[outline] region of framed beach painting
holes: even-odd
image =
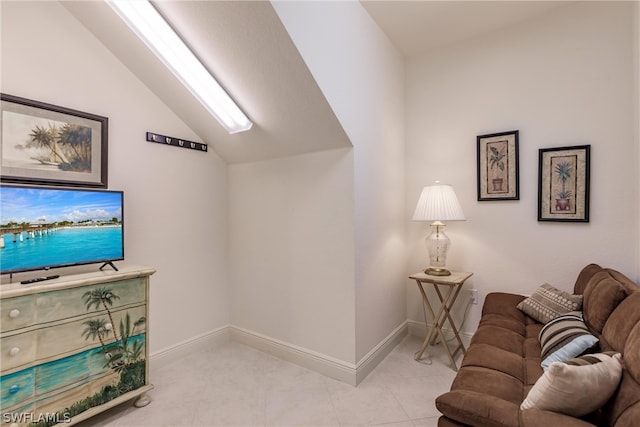
[[[477,201],[519,200],[519,156],[518,152],[519,136],[519,130],[477,136]]]
[[[585,222],[589,222],[590,145],[539,149],[538,212],[538,221]]]
[[[1,106],[0,158],[1,164],[1,180],[5,182],[26,183],[107,188],[108,144],[108,119],[101,116],[5,94],[0,94]]]

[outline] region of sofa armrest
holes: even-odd
[[[578,418],[566,415],[543,410],[531,409],[521,410],[522,426],[525,427],[548,427],[552,426],[575,427],[593,427],[594,425]]]
[[[444,415],[448,418],[464,424],[476,426],[505,427],[519,427],[519,405],[490,395],[468,390],[454,390],[439,396],[436,400],[436,408]]]
[[[569,416],[552,412],[532,409],[520,410],[519,404],[481,393],[467,390],[454,390],[439,396],[436,400],[436,407],[445,417],[463,424],[481,427],[548,427],[552,426],[575,427],[593,427],[593,425],[582,420]]]

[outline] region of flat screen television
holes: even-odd
[[[95,263],[109,264],[115,269],[113,262],[124,259],[123,192],[91,189],[62,188],[0,184],[0,274],[10,274],[27,271],[40,270]]]

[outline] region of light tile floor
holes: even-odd
[[[413,360],[414,353],[421,347],[422,339],[408,335],[356,388],[235,342],[227,343],[210,350],[202,350],[180,361],[155,369],[152,364],[151,381],[156,387],[149,394],[153,402],[144,408],[134,408],[131,402],[121,405],[78,425],[82,427],[111,426],[360,426],[368,425],[402,427],[436,427],[439,414],[434,403],[436,397],[449,389],[455,373],[450,367],[446,354],[440,346],[431,347],[431,363],[427,356],[420,362]]]

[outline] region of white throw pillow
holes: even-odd
[[[538,409],[561,413],[577,417],[586,415],[603,406],[615,392],[620,382],[622,371],[621,357],[619,353],[611,354],[599,353],[581,357],[577,365],[573,363],[574,359],[563,362],[553,362],[534,385],[520,407],[522,409]]]

